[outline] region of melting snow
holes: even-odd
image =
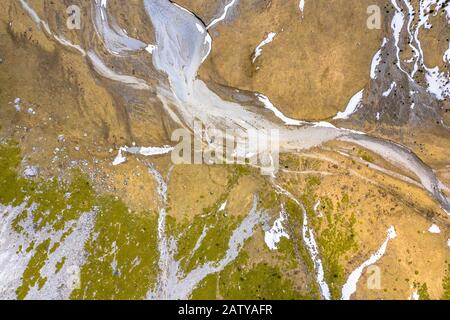
[[[218,212],[219,210],[219,212],[224,211],[227,205],[227,201],[224,201],[219,208]]]
[[[434,224],[428,229],[428,233],[429,232],[433,234],[439,234],[441,231],[439,227],[440,226],[438,226],[435,224]]]
[[[228,244],[228,249],[224,257],[217,263],[207,262],[198,266],[187,274],[184,274],[180,267],[179,261],[175,261],[174,254],[178,248],[176,242],[173,238],[167,239],[165,232],[165,208],[161,206],[158,226],[160,258],[159,265],[162,271],[159,276],[156,291],[154,292],[150,291],[147,296],[151,299],[188,299],[192,292],[202,280],[210,274],[216,273],[221,271],[230,263],[236,259],[246,240],[252,236],[256,225],[260,223],[262,219],[262,214],[257,209],[257,197],[254,197],[252,209],[239,226],[235,229],[230,238]],[[150,168],[158,182],[158,189],[165,207],[166,201],[167,186],[158,172],[152,168]],[[207,229],[206,228],[196,243],[201,243],[202,239],[206,233]]]
[[[299,8],[302,14],[302,19],[304,16],[304,12],[305,0],[300,0],[299,4]]]
[[[79,45],[75,45],[63,37],[58,36],[52,33],[47,22],[41,20],[39,16],[28,3],[24,0],[20,0],[20,2],[24,10],[28,13],[31,18],[38,26],[38,27],[42,26],[45,30],[46,32],[49,36],[53,36],[53,38],[61,44],[65,46],[71,47],[77,50],[85,57],[86,53]],[[105,8],[106,6],[106,1],[105,3]],[[105,1],[107,0],[102,0]],[[103,11],[102,14],[103,16]]]
[[[319,286],[322,297],[326,300],[330,300],[331,298],[330,291],[328,285],[325,280],[324,273],[323,265],[320,256],[317,244],[315,238],[313,230],[309,226],[308,222],[308,218],[306,210],[302,204],[290,193],[279,185],[275,185],[278,191],[292,199],[303,211],[303,226],[302,228],[303,240],[314,264],[314,268],[316,275],[316,280]]]
[[[413,6],[412,5],[408,0],[405,0],[404,2],[408,9],[408,13],[409,19],[407,27],[407,29],[409,36],[409,42],[408,40],[409,46],[413,52],[414,53],[407,63],[413,63],[414,61],[414,66],[412,71],[411,73],[411,77],[415,77],[414,76],[418,69],[418,64],[420,56],[420,52],[418,48],[417,48],[413,45],[414,37],[413,33],[412,32],[412,25],[416,16],[416,13]]]
[[[39,25],[40,23],[41,25],[42,21],[34,9],[24,0],[20,0],[20,2],[23,8],[29,15],[34,22]]]
[[[408,299],[409,300],[419,300],[420,297],[418,293],[418,292],[417,288],[411,295]]]
[[[282,240],[280,239],[284,237],[288,239],[289,239],[289,235],[288,234],[285,230],[283,224],[284,220],[285,222],[287,218],[283,207],[280,213],[280,214],[280,215],[278,219],[274,221],[274,223],[271,229],[270,230],[265,232],[265,242],[267,246],[268,246],[270,250],[277,250],[277,244]]]
[[[126,157],[124,157],[122,153],[125,152],[130,154],[148,156],[163,155],[171,152],[174,148],[170,146],[156,147],[129,147],[125,146],[120,148],[118,154],[113,163],[113,165],[118,165],[123,163],[126,161]]]
[[[161,147],[140,147],[138,153],[144,156],[148,156],[161,155],[166,154],[171,152],[174,148],[170,146],[165,146]],[[128,148],[127,147],[127,152],[131,153]]]
[[[281,120],[287,125],[295,126],[299,126],[305,124],[303,121],[301,121],[286,117],[283,113],[274,106],[269,99],[269,98],[261,94],[257,94],[256,96],[258,97],[259,101],[263,103],[266,108],[272,111],[275,115],[277,117]]]
[[[449,47],[445,53],[444,54],[443,58],[444,62],[449,63],[450,63],[450,44],[449,42]],[[449,10],[450,12],[450,6],[448,6]]]
[[[272,42],[276,35],[276,33],[272,32],[270,32],[264,40],[256,47],[254,55],[253,62],[254,63],[258,57],[262,54],[262,47]]]
[[[103,43],[105,47],[111,54],[118,55],[123,52],[132,51],[139,51],[145,48],[147,45],[140,40],[129,37],[126,32],[116,24],[114,20],[110,22],[108,18],[107,5],[106,1],[102,0],[101,4],[99,5],[97,0],[94,7],[95,9],[94,21],[96,29],[103,39]]]
[[[114,165],[112,166],[116,166],[121,164],[125,162],[126,162],[127,158],[122,155],[122,151],[124,151],[124,148],[120,148],[118,152],[118,154],[114,160],[112,164]]]
[[[314,127],[331,128],[337,129],[336,128],[333,124],[332,124],[328,122],[324,121],[319,121],[321,122],[314,122]]]
[[[154,54],[152,53],[156,50],[156,46],[154,45],[148,44],[148,46],[144,49],[151,54]]]
[[[0,276],[0,297],[3,299],[16,299],[16,290],[21,284],[21,278],[30,260],[34,253],[33,249],[28,252],[20,248],[26,248],[30,245],[31,240],[21,233],[15,232],[12,226],[12,224],[16,217],[24,211],[26,210],[25,203],[18,207],[4,206],[0,204]],[[27,230],[33,231],[31,219],[27,219],[22,225]]]
[[[349,300],[354,293],[355,293],[357,288],[357,284],[365,268],[376,263],[380,259],[383,257],[386,251],[387,247],[389,241],[396,238],[397,236],[394,226],[391,226],[388,230],[386,239],[382,245],[377,252],[372,255],[372,256],[356,269],[351,273],[347,281],[342,288],[342,300]]]
[[[427,91],[432,94],[438,99],[441,100],[450,97],[450,91],[449,72],[440,72],[438,67],[430,69],[425,65],[424,54],[419,37],[420,28],[430,29],[432,26],[429,20],[430,14],[433,8],[435,17],[439,10],[445,6],[445,9],[450,20],[450,10],[445,0],[424,0],[420,2],[419,16],[417,25],[414,34],[414,39],[417,45],[415,51],[417,56],[416,65],[413,74],[418,69],[417,65],[420,63],[425,70],[425,78],[428,84]],[[445,52],[443,57],[444,61],[450,59],[450,48]]]
[[[396,64],[400,71],[401,71],[407,75],[409,79],[411,79],[410,75],[402,68],[400,60],[400,53],[401,51],[399,45],[401,32],[403,28],[404,24],[404,19],[405,17],[402,11],[403,11],[397,4],[395,0],[391,0],[392,5],[393,5],[396,10],[396,11],[391,23],[391,28],[392,28],[395,41],[396,54],[397,62]]]
[[[375,79],[377,78],[377,74],[376,70],[378,66],[381,61],[381,49],[380,50],[374,56],[372,61],[370,75],[371,79]],[[387,38],[384,38],[383,41],[381,48],[385,46],[387,42]]]
[[[63,37],[55,35],[53,35],[55,39],[56,40],[61,44],[64,46],[66,46],[74,49],[78,51],[83,55],[81,56],[86,56],[86,53],[84,49],[79,45],[74,44],[70,42],[70,41]]]
[[[357,110],[360,105],[363,98],[364,89],[360,91],[351,98],[344,112],[338,112],[336,116],[332,119],[347,119]]]
[[[206,236],[209,229],[207,226],[204,226],[204,227],[200,236],[197,240],[197,241],[193,249],[192,250],[190,257],[191,258],[200,247],[203,241]]]
[[[306,211],[304,207],[302,207],[303,213],[303,239],[311,256],[312,261],[313,259],[315,269],[317,274],[317,281],[319,285],[322,295],[325,300],[330,300],[331,297],[328,285],[325,281],[323,265],[320,256],[318,248],[313,231],[308,224],[308,217]]]
[[[210,22],[206,28],[207,29],[211,28],[213,26],[221,21],[223,21],[226,17],[228,12],[236,2],[236,0],[232,0],[224,7],[224,11],[221,16],[217,18]]]

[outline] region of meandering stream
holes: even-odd
[[[305,150],[331,140],[337,139],[358,144],[382,156],[396,166],[401,166],[409,170],[418,176],[423,187],[441,206],[450,215],[450,203],[440,188],[440,183],[431,169],[427,166],[412,152],[399,144],[366,135],[366,134],[336,127],[328,123],[311,123],[305,122],[298,126],[288,126],[272,122],[261,114],[251,111],[236,103],[225,101],[207,87],[203,81],[197,78],[197,72],[206,55],[211,51],[212,40],[202,22],[186,10],[174,5],[169,0],[144,0],[145,8],[152,22],[156,34],[157,44],[152,56],[154,66],[168,76],[168,82],[161,81],[158,93],[175,106],[177,113],[181,115],[184,123],[192,128],[194,121],[199,119],[203,123],[214,128],[254,130],[267,131],[271,129],[277,129],[280,133],[280,148],[282,152]]]

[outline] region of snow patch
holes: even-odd
[[[389,241],[396,238],[397,236],[394,226],[391,226],[388,230],[386,239],[376,253],[375,253],[367,260],[351,273],[347,281],[342,288],[342,300],[349,300],[354,293],[355,293],[357,288],[357,284],[365,268],[376,263],[380,259],[383,257],[386,251],[387,247]]]
[[[252,62],[255,63],[256,59],[262,54],[262,48],[273,41],[276,35],[276,33],[272,32],[270,32],[264,40],[257,46],[255,50],[254,55]]]
[[[371,79],[377,79],[377,68],[379,64],[381,61],[381,49],[375,54],[375,55],[372,60],[370,75]],[[381,48],[383,48],[385,46],[387,42],[387,38],[384,38],[383,41]]]
[[[434,95],[438,100],[443,100],[447,97],[450,97],[450,88],[449,73],[439,72],[439,66],[431,69],[427,69],[427,72],[425,76],[428,84],[428,88],[427,91]]]
[[[271,110],[275,115],[277,117],[281,120],[287,125],[292,126],[300,126],[305,124],[305,122],[293,119],[286,116],[272,104],[269,98],[261,94],[257,94],[256,96],[258,97],[259,101],[263,103],[266,108],[267,109]]]
[[[417,289],[413,291],[411,295],[408,299],[409,300],[419,300],[420,297],[418,293],[418,290]]]
[[[127,158],[122,155],[122,153],[125,149],[124,148],[120,148],[118,152],[118,154],[114,160],[112,164],[114,166],[120,165],[121,164],[125,162],[126,162]]]
[[[315,238],[313,230],[309,227],[308,218],[305,207],[289,192],[278,185],[275,185],[276,189],[281,193],[289,197],[293,201],[302,209],[303,215],[303,225],[302,230],[303,240],[305,244],[310,256],[313,261],[317,284],[318,284],[322,297],[326,300],[330,300],[331,298],[329,287],[325,280],[324,273],[323,265],[320,256],[317,244]]]
[[[304,17],[304,12],[305,0],[300,0],[299,4],[299,8],[301,12],[302,16],[303,19]]]
[[[122,155],[125,152],[129,154],[137,155],[150,156],[162,155],[170,153],[174,148],[170,146],[156,147],[132,147],[124,146],[119,149],[118,154],[115,159],[113,163],[114,166],[124,163],[126,161],[126,157]]]
[[[156,50],[156,46],[151,44],[147,44],[149,45],[144,49],[151,54],[154,54],[152,53]]]
[[[270,230],[265,232],[265,242],[266,244],[270,250],[278,250],[277,246],[280,241],[284,237],[288,239],[290,238],[288,234],[285,230],[283,224],[283,222],[287,220],[287,215],[283,207],[282,207],[279,218],[275,220],[273,225]]]
[[[441,231],[439,227],[440,226],[438,226],[435,224],[434,224],[428,229],[428,233],[429,232],[433,234],[437,234],[441,233]]]
[[[392,90],[396,87],[396,83],[394,82],[392,82],[389,89],[384,92],[383,91],[383,95],[382,93],[383,97],[387,97],[391,94]]]
[[[221,212],[225,210],[227,205],[227,201],[224,201],[219,208],[218,211]]]

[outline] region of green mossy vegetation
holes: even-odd
[[[48,257],[48,253],[50,242],[50,238],[41,243],[37,246],[35,254],[31,258],[22,276],[22,283],[16,291],[17,299],[21,300],[25,298],[30,289],[36,285],[40,288],[44,285],[47,279],[42,277],[40,273],[41,268],[44,266],[46,261]]]
[[[365,161],[372,163],[374,162],[374,159],[367,151],[360,149],[358,152],[359,157]]]
[[[218,297],[219,294],[218,289],[218,279],[219,275],[215,273],[216,274],[211,274],[206,277],[193,291],[190,298],[194,300],[215,300],[221,297]]]
[[[219,298],[231,300],[295,300],[312,299],[309,297],[303,296],[300,292],[296,291],[291,280],[285,279],[279,269],[266,263],[259,263],[254,265],[249,261],[248,254],[243,250],[234,262],[226,267],[222,272],[207,277],[194,291],[191,297],[193,299],[215,299]]]
[[[86,245],[87,261],[81,269],[81,288],[72,292],[72,298],[131,299],[143,298],[156,279],[158,255],[157,247],[157,215],[151,212],[141,213],[130,212],[123,202],[110,195],[98,195],[83,174],[76,170],[70,173],[71,182],[67,184],[60,183],[55,179],[44,181],[40,179],[26,179],[17,174],[22,160],[20,148],[16,142],[0,144],[0,204],[17,206],[24,203],[26,208],[34,207],[34,211],[25,210],[17,216],[12,225],[15,231],[26,236],[26,232],[22,227],[23,220],[31,218],[35,231],[45,234],[49,231],[48,238],[37,244],[33,240],[27,248],[19,248],[19,251],[34,252],[22,276],[22,283],[16,291],[18,299],[24,299],[32,287],[42,288],[47,279],[41,276],[41,270],[48,258],[58,247],[60,243],[51,244],[51,235],[64,229],[69,222],[78,220],[83,213],[96,211],[96,220],[94,230]],[[56,265],[56,273],[60,272],[66,261],[64,256]],[[74,230],[70,227],[62,234],[61,242]],[[117,270],[113,270],[112,265],[113,258],[117,264]],[[118,249],[112,253],[113,242]]]
[[[422,283],[424,284],[418,284],[417,287],[418,290],[419,300],[429,300],[431,299],[428,291],[428,287],[426,283]]]
[[[149,212],[138,213],[130,212],[123,202],[111,196],[98,195],[83,174],[77,171],[71,172],[72,181],[68,184],[61,183],[56,179],[45,181],[26,179],[17,174],[21,161],[20,149],[16,143],[0,145],[0,203],[18,205],[26,201],[26,208],[35,205],[35,209],[31,217],[37,231],[51,230],[56,231],[64,230],[67,222],[75,221],[85,212],[96,212],[96,220],[93,233],[85,246],[88,261],[80,269],[81,287],[72,292],[71,299],[143,299],[156,280],[158,271],[157,228],[157,214]],[[241,221],[243,217],[230,217],[219,211],[219,207],[228,197],[230,192],[243,175],[249,174],[250,170],[247,166],[232,166],[226,191],[214,205],[205,209],[203,215],[196,218],[192,224],[176,223],[174,219],[167,217],[168,228],[172,235],[180,234],[178,258],[182,259],[182,266],[187,273],[197,265],[209,261],[219,261],[225,254],[231,234]],[[291,281],[283,278],[276,267],[263,264],[247,267],[244,274],[241,269],[241,263],[246,260],[245,255],[224,269],[220,274],[207,277],[195,292],[194,296],[212,298],[219,280],[220,295],[225,298],[268,299],[274,298],[293,299],[306,298],[293,289]],[[31,287],[41,288],[47,280],[41,276],[40,272],[50,254],[58,248],[59,243],[52,244],[49,238],[37,244],[33,243],[27,248],[21,248],[28,251],[34,250],[33,255],[23,275],[22,284],[17,291],[18,298],[25,298]],[[26,210],[14,220],[14,227],[17,232],[24,232],[20,226],[30,213]],[[191,252],[205,226],[209,228],[202,244],[190,259]],[[289,241],[283,241],[280,245],[280,251],[289,254],[296,250]],[[288,210],[302,222],[300,211],[290,203]],[[271,193],[267,199],[268,208],[279,200],[275,193]],[[66,262],[64,257],[56,264],[56,272],[60,272]],[[299,246],[303,258],[308,261],[309,257],[303,246]],[[74,229],[68,228],[63,235],[62,239],[68,236]],[[234,279],[240,280],[233,284]],[[308,263],[312,267],[310,259]]]
[[[201,265],[208,262],[217,262],[224,257],[229,247],[229,240],[233,232],[242,220],[242,218],[227,216],[221,213],[212,212],[204,216],[196,217],[193,222],[184,223],[182,227],[185,231],[178,237],[178,250],[176,259],[181,261],[181,268],[187,273],[193,270],[197,265]],[[193,250],[199,238],[203,231],[203,228],[207,228],[205,237],[198,248],[194,253]]]
[[[56,178],[42,183],[29,181],[26,189],[27,201],[27,206],[36,205],[33,215],[33,222],[37,231],[41,230],[47,226],[51,226],[54,231],[62,230],[67,222],[73,220],[77,220],[82,213],[91,211],[95,203],[96,195],[90,183],[82,173],[75,170],[72,174],[72,179],[71,183],[66,185],[59,183]],[[15,230],[20,232],[20,222],[27,217],[28,212],[24,211],[14,222]]]
[[[318,298],[318,288],[310,297],[306,296],[295,290],[292,281],[283,277],[282,273],[277,267],[262,263],[254,265],[249,261],[248,254],[242,250],[237,259],[227,266],[221,272],[207,276],[193,292],[191,298],[196,299],[305,299]],[[209,261],[217,261],[224,256],[228,246],[228,242],[232,232],[240,223],[241,219],[226,217],[223,212],[218,212],[218,208],[228,197],[231,190],[238,182],[241,176],[248,173],[248,169],[244,166],[244,170],[235,169],[231,171],[226,191],[214,205],[205,209],[203,215],[195,219],[193,223],[180,225],[176,228],[181,234],[178,243],[179,250],[177,259],[185,259],[188,263],[181,263],[185,272],[189,272],[194,266]],[[279,243],[279,252],[292,263],[292,267],[299,266],[294,254],[296,250],[290,240],[284,239]],[[275,192],[268,192],[268,194],[261,197],[258,206],[263,209],[271,209],[280,202],[280,196]],[[191,256],[192,251],[205,226],[210,228],[200,247],[190,259],[185,258]],[[304,247],[300,245],[304,258],[308,260],[312,268],[312,263]],[[181,230],[187,230],[184,234]]]
[[[284,300],[296,300],[307,299],[294,289],[292,281],[284,278],[281,272],[278,268],[269,265],[265,263],[260,263],[250,269],[243,272],[238,270],[227,270],[220,274],[219,282],[220,288],[220,293],[225,299],[234,300]]]
[[[289,230],[291,246],[284,241],[280,242],[279,250],[281,254],[288,255],[294,252],[294,256],[297,257],[297,262],[300,258],[304,262],[307,268],[309,274],[314,275],[314,264],[305,246],[303,239],[303,224],[304,220],[302,208],[296,203],[290,199],[286,199],[285,208],[288,215],[289,223]],[[311,287],[313,288],[314,294],[318,294],[318,288],[316,282],[312,280]]]
[[[355,228],[356,222],[356,218],[351,209],[350,200],[349,196],[345,193],[340,200],[335,205],[330,198],[324,197],[320,199],[320,210],[324,216],[320,219],[314,210],[314,206],[318,199],[316,195],[316,189],[320,184],[320,178],[313,176],[307,178],[304,192],[301,198],[306,210],[309,219],[314,230],[324,268],[325,280],[329,286],[332,299],[339,299],[341,296],[341,288],[345,281],[345,270],[342,264],[342,260],[347,259],[349,254],[357,251],[356,232]]]
[[[17,175],[17,170],[22,160],[20,148],[16,142],[12,142],[0,145],[0,203],[5,204],[11,204],[16,206],[22,203],[24,200],[27,189],[33,188],[33,185]]]
[[[450,300],[450,263],[449,265],[448,263],[445,277],[443,278],[443,282],[442,284],[444,292],[443,293],[442,300]]]
[[[96,195],[89,182],[82,173],[76,170],[71,173],[72,179],[70,184],[61,184],[55,178],[49,181],[42,181],[26,179],[18,175],[17,171],[22,160],[20,148],[14,141],[7,144],[0,145],[0,203],[9,204],[16,206],[26,201],[28,207],[35,203],[36,207],[33,213],[33,222],[35,227],[38,231],[47,226],[51,226],[55,231],[63,229],[66,222],[72,220],[78,219],[80,214],[89,211],[93,208]],[[28,212],[24,211],[14,222],[14,226],[17,232],[22,231],[20,225],[21,221],[27,217]]]
[[[267,210],[271,210],[279,207],[279,203],[280,199],[279,195],[273,190],[271,190],[261,196],[259,200],[259,208]],[[263,190],[269,190],[270,186],[268,185],[267,184]]]
[[[178,249],[176,259],[180,261],[180,266],[185,273],[192,271],[196,266],[201,265],[207,262],[217,262],[224,257],[226,252],[229,248],[228,244],[233,231],[237,228],[243,217],[232,216],[228,215],[224,212],[219,211],[220,206],[226,201],[231,191],[237,184],[242,176],[250,173],[250,169],[245,166],[228,166],[230,170],[227,183],[226,190],[212,206],[203,209],[203,213],[195,217],[193,221],[186,220],[178,222],[173,219],[167,219],[168,233],[177,238]],[[198,249],[194,252],[193,251],[204,229],[206,234]]]
[[[159,271],[157,263],[159,257],[157,245],[157,213],[130,213],[124,203],[111,197],[103,197],[99,199],[99,207],[95,226],[91,237],[86,244],[86,250],[89,255],[88,259],[81,269],[81,288],[74,290],[71,295],[72,299],[144,299],[148,291],[155,283]]]

